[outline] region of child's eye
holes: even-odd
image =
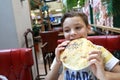
[[[74,29],[78,29],[76,30],[83,28],[79,26]]]
[[[69,32],[71,30],[67,29],[65,30],[63,31],[65,32]]]

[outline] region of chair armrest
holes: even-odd
[[[41,47],[41,48],[45,47],[48,43],[46,41]]]

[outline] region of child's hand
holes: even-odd
[[[65,41],[58,45],[56,49],[55,48],[55,53],[57,62],[60,62],[60,55],[62,51],[63,51],[70,41],[66,40],[68,41]]]
[[[88,57],[90,67],[93,73],[98,79],[102,80],[106,80],[105,77],[105,73],[103,61],[102,55],[101,57],[102,52],[98,51],[93,51],[89,53],[89,59]]]

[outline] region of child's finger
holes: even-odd
[[[99,51],[93,51],[89,53],[89,58],[88,59],[89,61],[93,59],[95,59],[99,61],[103,60],[102,59],[101,52]]]
[[[57,46],[59,47],[66,47],[70,41],[66,41],[62,42],[62,43]]]

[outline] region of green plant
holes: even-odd
[[[40,29],[40,25],[38,24],[34,24],[32,28],[33,32],[33,36],[35,37],[39,36]],[[41,40],[39,38],[35,38],[34,41],[36,43],[37,43]]]
[[[32,10],[39,9],[39,3],[34,1],[35,0],[30,0],[31,11]]]
[[[39,24],[34,24],[32,29],[33,31],[33,35],[34,37],[39,36],[40,26]]]

